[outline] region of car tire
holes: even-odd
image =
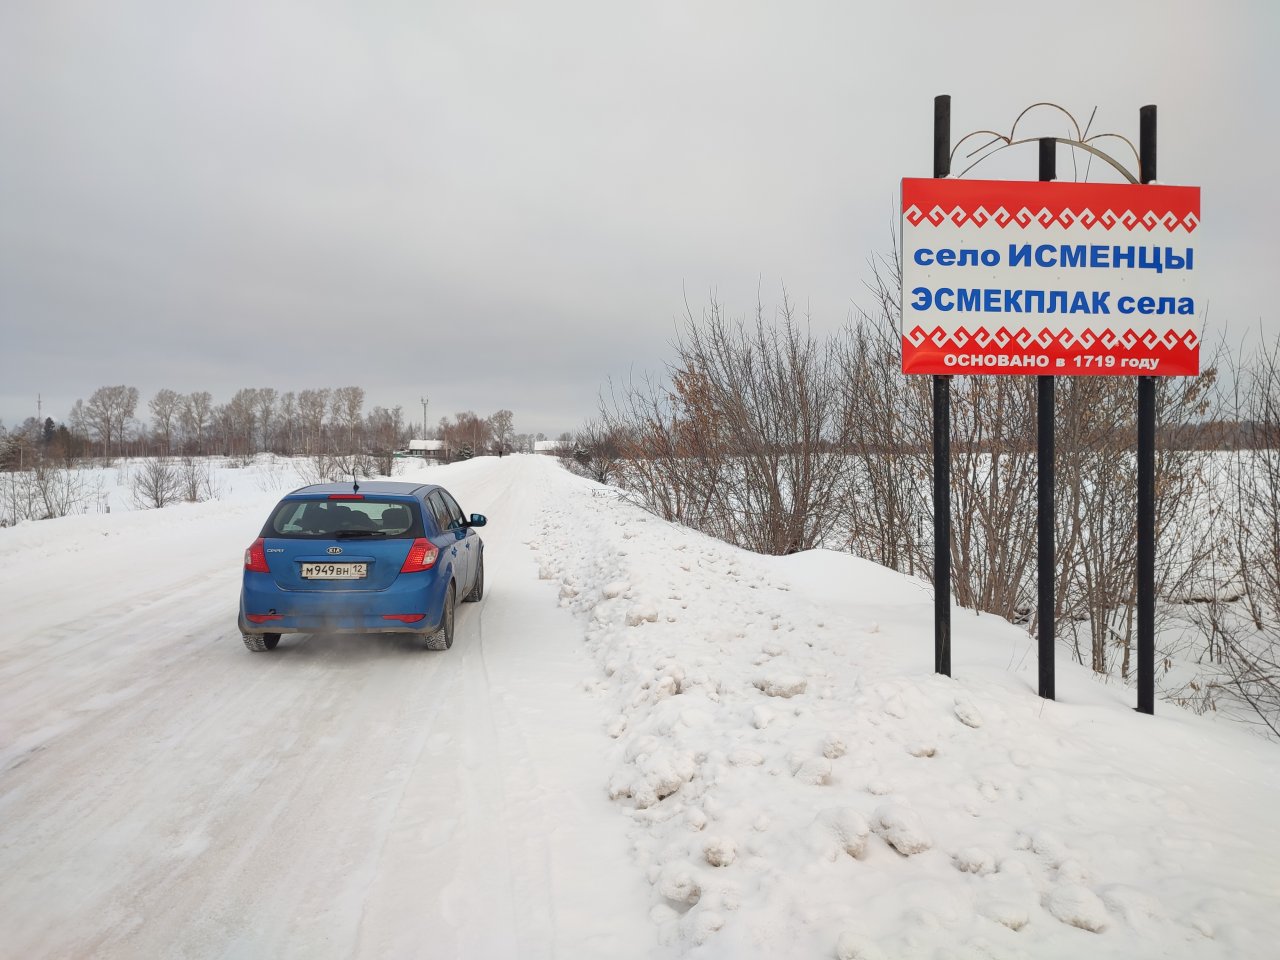
[[[278,644],[281,636],[278,632],[259,635],[242,634],[242,638],[245,645],[251,652],[263,652],[274,650]]]
[[[484,568],[483,553],[481,553],[479,559],[478,567],[472,588],[468,595],[464,598],[464,602],[469,602],[473,603],[481,600],[484,592]]]
[[[448,587],[443,610],[441,623],[439,629],[426,639],[426,648],[430,650],[441,651],[450,649],[453,644],[455,612],[455,585],[451,582]]]

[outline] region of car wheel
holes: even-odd
[[[475,579],[471,590],[464,599],[464,602],[477,602],[482,599],[484,591],[484,570],[483,553],[481,553]]]
[[[451,649],[454,633],[454,622],[455,588],[452,581],[447,590],[440,628],[425,641],[427,649],[440,651]]]
[[[262,652],[274,650],[279,642],[280,634],[276,633],[267,633],[269,634],[258,635],[242,634],[242,638],[245,645],[250,651],[257,652]]]

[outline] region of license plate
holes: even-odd
[[[316,563],[303,563],[301,567],[301,576],[305,579],[341,580],[367,578],[367,563]]]

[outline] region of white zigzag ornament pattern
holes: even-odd
[[[1160,228],[1172,233],[1180,228],[1191,234],[1199,225],[1199,217],[1191,212],[1182,215],[1170,210],[1160,214],[1149,210],[1141,213],[1128,209],[1117,212],[1107,208],[1097,213],[1086,207],[1077,212],[1067,207],[1056,211],[1044,206],[1034,210],[1025,206],[1011,211],[1002,206],[989,211],[982,205],[970,210],[957,206],[947,209],[936,205],[926,211],[913,204],[904,210],[904,219],[913,226],[919,226],[926,221],[936,227],[948,221],[959,228],[968,225],[983,227],[991,223],[1001,228],[1014,227],[1026,229],[1035,225],[1042,228],[1082,226],[1086,229],[1100,228],[1109,231],[1117,227],[1128,232],[1140,227],[1150,232]]]

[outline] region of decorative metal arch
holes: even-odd
[[[1108,133],[1088,135],[1097,110],[1096,106],[1083,130],[1075,117],[1061,105],[1050,102],[1037,102],[1024,109],[1015,120],[1008,135],[985,129],[973,131],[958,140],[952,148],[950,158],[954,160],[961,147],[967,140],[984,134],[990,138],[987,142],[965,155],[965,159],[977,158],[956,176],[962,177],[985,160],[1011,147],[1038,142],[1042,137],[1018,137],[1017,126],[1028,113],[1039,107],[1047,107],[1057,110],[1067,117],[1075,131],[1075,138],[1065,137],[1052,137],[1056,142],[1083,150],[1107,163],[1131,183],[1139,184],[1141,174],[1141,163],[1139,151],[1130,139],[1120,134]],[[1134,156],[1136,175],[1113,157],[1094,146],[1092,142],[1106,138],[1118,139],[1128,146]]]

